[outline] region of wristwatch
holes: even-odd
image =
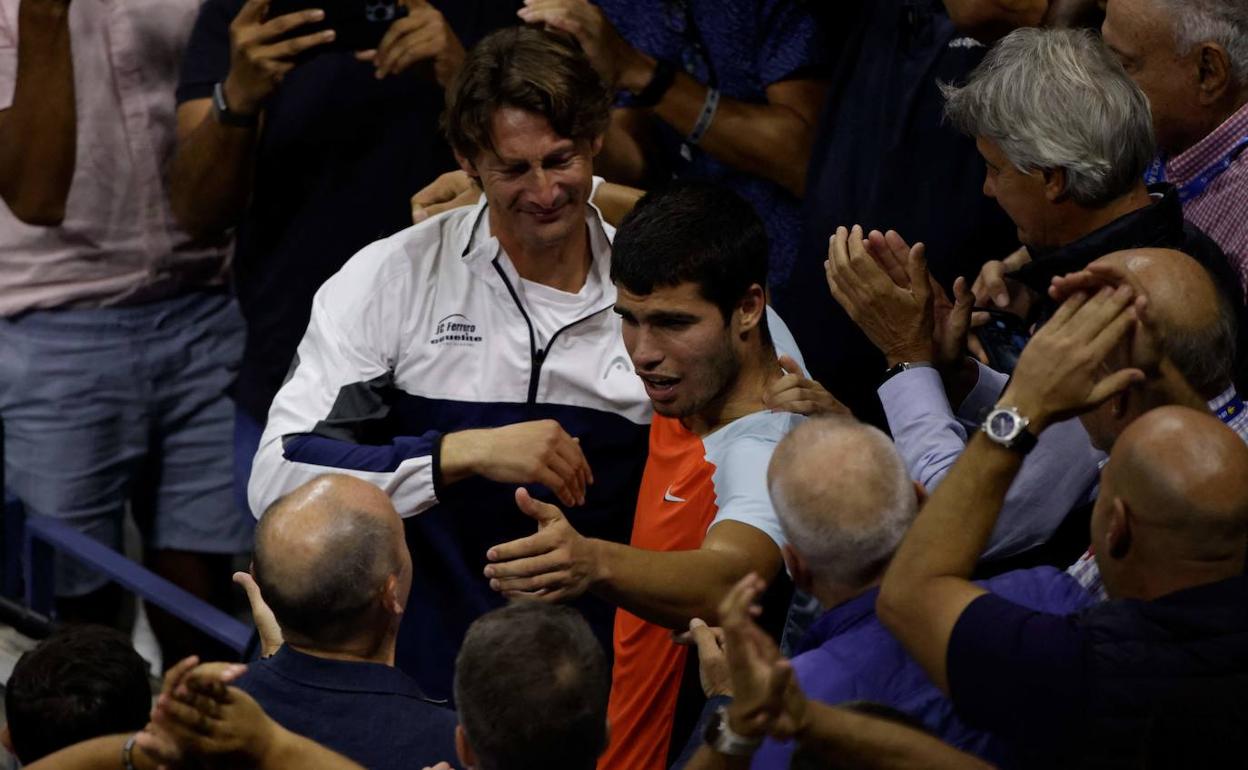
[[[213,88],[213,111],[217,121],[224,125],[249,128],[258,125],[259,115],[247,115],[231,111],[225,97],[223,80],[215,84]]]
[[[737,734],[729,727],[727,715],[727,706],[720,706],[713,714],[707,725],[704,735],[704,741],[716,752],[724,755],[738,757],[750,757],[762,743],[762,737],[749,738]]]
[[[920,361],[921,362],[901,362],[888,369],[883,376],[880,382],[881,385],[901,373],[912,369],[923,368],[934,368],[933,363]]]
[[[1010,406],[998,406],[989,412],[980,429],[994,442],[1004,447],[1026,454],[1037,444],[1037,437],[1029,430],[1030,420],[1020,414],[1017,408]]]

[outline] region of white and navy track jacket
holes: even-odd
[[[259,513],[284,493],[324,472],[348,472],[386,490],[406,522],[414,567],[413,589],[400,638],[400,662],[434,698],[449,695],[453,659],[469,622],[501,602],[481,574],[489,547],[534,533],[534,523],[515,507],[512,486],[474,477],[443,488],[435,476],[440,440],[445,433],[552,418],[580,442],[595,476],[584,506],[566,510],[571,522],[585,535],[627,543],[646,450],[651,407],[623,344],[609,273],[611,230],[594,208],[587,208],[593,263],[604,285],[601,306],[568,321],[543,348],[522,304],[517,273],[490,232],[485,202],[438,216],[363,249],[318,290],[292,373],[274,400],[248,485],[252,510]],[[602,638],[609,641],[612,608],[588,597],[580,607]],[[532,486],[535,496],[557,502],[545,487]]]

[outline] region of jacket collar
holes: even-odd
[[[1064,246],[1048,250],[1028,248],[1033,260],[1014,275],[1018,280],[1042,295],[1046,295],[1052,278],[1081,270],[1094,260],[1112,252],[1130,248],[1139,248],[1181,243],[1184,237],[1182,208],[1175,186],[1168,184],[1159,184],[1148,187],[1154,200],[1152,204],[1120,217],[1078,240]]]

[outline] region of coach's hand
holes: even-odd
[[[566,506],[584,505],[587,486],[593,483],[592,472],[577,440],[566,433],[555,420],[543,420],[515,424],[493,429],[468,430],[445,435],[442,440],[440,470],[444,483],[453,483],[475,474],[498,482],[514,484],[540,483],[552,490]]]
[[[524,488],[516,490],[516,501],[520,510],[538,522],[538,532],[532,536],[493,547],[486,553],[490,563],[484,571],[492,589],[512,597],[521,596],[535,596],[553,602],[575,598],[585,592],[596,578],[595,569],[594,541],[578,533],[557,507],[534,500]]]

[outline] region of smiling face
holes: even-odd
[[[1038,171],[1024,172],[1017,168],[993,140],[978,136],[976,145],[987,166],[983,190],[984,194],[997,202],[1015,224],[1020,243],[1032,247],[1053,247],[1063,245],[1053,222],[1060,214],[1049,197],[1045,176]]]
[[[479,179],[489,204],[492,227],[501,239],[514,241],[526,250],[541,250],[559,247],[584,226],[585,208],[592,190],[593,158],[601,147],[602,139],[578,142],[558,135],[542,115],[512,107],[501,107],[493,113],[491,133],[494,149],[483,149],[473,161],[460,157],[460,165],[471,175]]]
[[[623,338],[637,374],[642,380],[655,411],[663,416],[681,419],[699,414],[729,392],[741,368],[739,354],[733,343],[733,324],[727,323],[718,307],[703,297],[696,283],[685,282],[673,287],[655,287],[650,294],[638,295],[617,284],[618,296],[615,308],[623,321]]]
[[[1125,70],[1149,99],[1158,146],[1170,155],[1184,151],[1204,135],[1203,123],[1198,120],[1203,111],[1200,101],[1200,86],[1199,49],[1181,57],[1177,52],[1173,26],[1165,10],[1154,0],[1109,0],[1102,29],[1103,39],[1122,64]]]

